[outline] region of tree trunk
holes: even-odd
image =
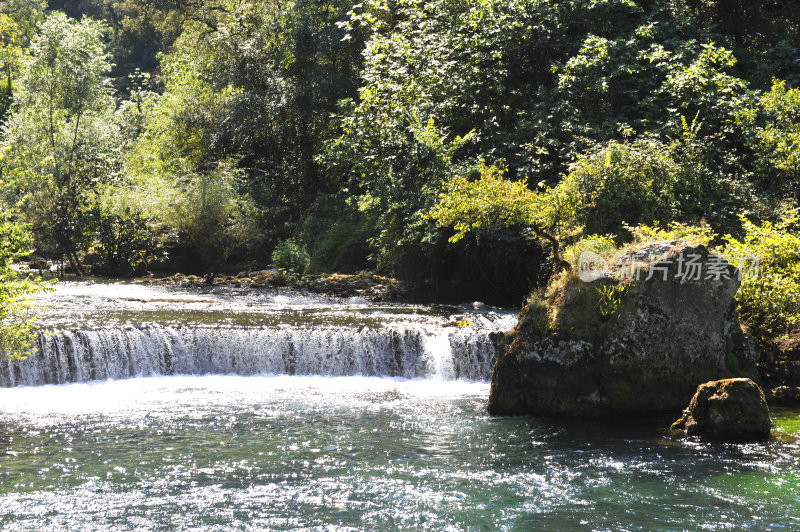
[[[78,276],[85,277],[85,271],[77,255],[72,242],[62,234],[59,234],[56,239],[63,251],[66,253],[68,261]]]
[[[74,248],[71,244],[68,252],[68,256],[70,263],[75,270],[78,276],[82,277],[85,276],[85,271],[80,261]]]
[[[568,271],[572,269],[572,265],[561,257],[560,252],[560,244],[558,240],[555,236],[543,229],[537,227],[533,227],[533,231],[541,238],[547,240],[551,244],[553,260],[556,266],[556,270],[566,270]]]

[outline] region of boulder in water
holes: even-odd
[[[741,330],[734,298],[740,283],[738,270],[702,246],[691,246],[678,242],[660,242],[631,252],[619,262],[632,274],[625,277],[612,267],[592,282],[585,282],[574,272],[562,273],[543,299],[534,299],[522,310],[517,327],[507,336],[507,346],[499,355],[493,373],[489,404],[489,412],[496,415],[558,414],[595,415],[678,410],[684,408],[699,384],[721,378],[743,376],[754,373],[758,353],[754,341]],[[644,259],[654,256],[649,263]]]
[[[760,387],[748,378],[736,378],[708,382],[699,386],[689,405],[684,411],[683,416],[672,425],[672,429],[683,431],[687,435],[696,435],[715,439],[733,441],[755,441],[767,439],[770,435],[771,423],[766,399]]]

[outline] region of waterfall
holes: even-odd
[[[242,375],[273,374],[342,376],[353,375],[444,379],[487,380],[490,376],[495,356],[496,332],[469,328],[437,328],[420,326],[350,327],[244,327],[147,325],[142,327],[46,330],[40,332],[36,351],[25,360],[17,363],[6,361],[0,362],[0,387],[65,383],[161,375],[237,374]]]

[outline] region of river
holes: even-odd
[[[3,364],[0,376],[0,527],[4,530],[304,529],[309,530],[666,530],[800,528],[800,416],[790,411],[775,412],[773,437],[770,442],[744,445],[717,444],[672,436],[663,430],[671,419],[649,418],[615,421],[488,417],[485,411],[497,332],[513,327],[514,313],[495,309],[376,304],[291,293],[223,289],[187,290],[125,283],[60,283],[55,293],[45,296],[38,354],[16,366]]]

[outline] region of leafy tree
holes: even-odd
[[[800,214],[796,210],[785,213],[776,223],[768,222],[758,224],[746,219],[742,220],[745,231],[744,237],[737,239],[728,234],[722,251],[731,263],[745,272],[737,297],[738,306],[743,320],[756,336],[767,339],[773,339],[786,334],[800,325]]]
[[[797,50],[800,45],[800,11],[796,3],[779,0],[765,0],[754,2],[747,0],[675,0],[673,4],[676,11],[688,16],[700,26],[715,28],[720,33],[730,42],[729,48],[738,50],[740,55],[746,60],[746,66],[752,76],[768,84],[772,77],[786,78],[792,76],[794,82],[800,81],[799,77],[800,55]]]
[[[183,241],[199,250],[203,261],[209,284],[213,281],[214,275],[236,247],[257,236],[252,233],[252,225],[248,225],[249,206],[246,199],[237,193],[238,170],[228,163],[221,163],[214,169],[206,173],[186,175],[184,183],[180,185],[171,216],[171,226],[178,230]]]
[[[27,253],[31,243],[30,236],[22,226],[13,222],[9,212],[0,212],[0,356],[17,360],[25,358],[30,351],[34,336],[35,316],[31,308],[31,295],[48,289],[49,285],[41,283],[39,279],[23,278],[12,268],[12,262]]]
[[[442,241],[442,233],[420,221],[435,203],[441,185],[454,175],[476,175],[476,159],[506,168],[506,179],[556,186],[565,174],[579,179],[570,166],[577,162],[590,170],[606,166],[591,154],[614,155],[613,146],[629,146],[614,152],[622,157],[615,168],[606,168],[602,182],[594,183],[598,202],[606,199],[630,217],[654,221],[654,208],[663,222],[676,215],[687,220],[703,217],[737,225],[736,206],[756,204],[748,187],[743,151],[735,126],[735,114],[747,94],[747,83],[737,75],[738,57],[722,44],[727,37],[697,25],[677,8],[676,2],[661,1],[637,3],[626,0],[547,2],[524,0],[465,4],[451,0],[405,1],[393,2],[369,1],[354,9],[348,27],[368,36],[359,98],[342,102],[341,133],[321,159],[331,174],[348,176],[348,190],[372,216],[375,229],[371,240],[378,262],[393,274],[405,275],[410,269],[402,265],[435,262],[431,257]],[[582,220],[602,231],[621,231],[619,212],[598,214],[597,220]],[[653,183],[651,194],[642,196],[646,183],[625,183],[626,164],[647,164],[630,175]],[[628,186],[636,190],[626,203],[622,200]],[[651,148],[636,140],[644,138],[653,139]]]
[[[304,246],[292,239],[288,239],[275,246],[272,255],[272,264],[278,270],[281,275],[292,277],[302,277],[307,271],[310,264],[310,258]]]
[[[37,23],[42,19],[46,4],[46,0],[13,0],[0,4],[0,71],[2,75],[0,86],[3,93],[0,97],[0,125],[6,113],[13,99],[14,83],[21,68]]]
[[[481,162],[479,179],[472,181],[458,175],[446,182],[437,204],[428,215],[444,227],[453,227],[457,233],[449,240],[456,243],[472,230],[499,225],[518,226],[532,231],[535,236],[547,240],[551,245],[554,264],[559,268],[571,269],[571,265],[560,256],[561,245],[558,236],[569,231],[579,206],[577,194],[564,194],[564,187],[547,190],[537,193],[530,190],[525,179],[515,182],[504,179],[505,170],[495,167],[488,167]]]
[[[671,156],[669,147],[656,141],[639,140],[635,142],[623,144],[612,141],[601,149],[595,149],[584,155],[573,165],[572,171],[555,187],[580,200],[581,207],[570,214],[590,234],[617,233],[619,238],[625,237],[623,222],[634,224],[650,224],[657,221],[668,222],[678,218],[675,191],[677,180],[677,165]]]
[[[75,21],[56,11],[41,25],[41,34],[32,46],[32,55],[19,82],[11,114],[3,130],[2,152],[4,173],[4,192],[8,202],[19,203],[21,215],[30,223],[38,242],[54,244],[57,250],[66,255],[78,274],[85,273],[78,254],[85,230],[85,212],[94,200],[99,185],[117,170],[116,132],[113,120],[114,105],[106,75],[111,67],[103,42],[104,24],[88,19]]]
[[[569,268],[569,263],[561,257],[561,246],[574,242],[582,235],[614,235],[619,243],[630,237],[626,224],[667,224],[684,216],[675,203],[679,177],[685,174],[670,147],[656,141],[644,139],[629,143],[610,142],[601,149],[592,150],[581,156],[558,185],[550,188],[540,183],[536,191],[530,190],[526,179],[511,181],[505,178],[505,170],[480,163],[480,178],[473,180],[458,176],[446,182],[438,202],[429,215],[442,226],[454,228],[456,232],[451,241],[458,241],[471,231],[483,228],[496,228],[503,225],[518,227],[549,243],[556,267]]]
[[[764,186],[779,195],[800,203],[800,88],[787,88],[786,81],[776,80],[771,89],[763,94],[754,106],[742,109],[739,115],[739,123],[743,127],[747,144],[753,150],[757,172]]]
[[[232,161],[223,161],[201,169],[186,159],[176,158],[165,164],[157,157],[151,161],[134,160],[133,164],[145,164],[134,169],[135,173],[109,188],[103,196],[110,212],[129,223],[138,220],[135,226],[142,242],[151,242],[144,236],[147,230],[159,236],[162,243],[170,247],[181,246],[200,255],[201,265],[209,282],[213,282],[214,275],[236,250],[251,248],[261,244],[261,233],[255,221],[255,209],[247,193],[242,191],[242,172]],[[144,259],[159,249],[148,244],[139,255]]]
[[[353,4],[348,0],[313,2],[302,0],[288,3],[254,2],[207,2],[201,7],[182,2],[159,3],[135,2],[143,12],[154,13],[153,8],[182,14],[181,32],[169,54],[162,57],[164,91],[147,125],[148,131],[137,149],[151,166],[169,166],[176,157],[186,159],[198,169],[211,167],[219,161],[235,158],[244,173],[248,191],[259,207],[262,228],[274,238],[285,238],[323,196],[330,200],[338,190],[339,179],[328,179],[314,160],[324,141],[333,135],[332,115],[340,98],[354,94],[360,61],[359,39],[343,40],[347,32],[337,25]]]
[[[97,254],[98,261],[92,272],[118,276],[130,275],[147,269],[151,263],[163,258],[163,247],[156,234],[151,230],[148,222],[140,212],[127,210],[117,211],[95,205],[88,213],[89,221],[87,229],[90,233],[92,244],[92,251]]]

